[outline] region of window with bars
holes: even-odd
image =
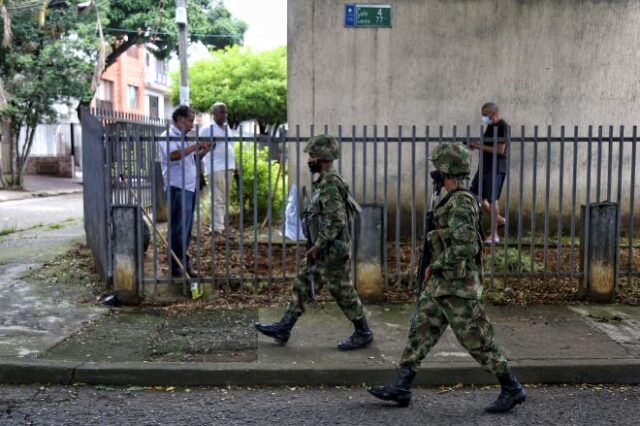
[[[156,63],[156,82],[163,83],[161,84],[166,84],[167,82],[166,66],[166,62],[163,60],[157,60]]]
[[[154,118],[159,118],[159,98],[156,96],[150,95],[148,96],[149,102],[149,111],[148,113],[149,117]]]
[[[129,109],[135,109],[137,106],[138,87],[132,85],[128,85],[128,105]]]
[[[96,91],[96,108],[104,110],[113,110],[113,82],[106,80],[101,80],[101,81]]]

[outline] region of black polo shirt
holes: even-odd
[[[505,143],[505,156],[496,153],[497,159],[497,173],[507,173],[507,166],[506,149],[508,149],[508,142],[506,138],[508,130],[508,124],[502,119],[495,124],[491,123],[486,128],[483,141],[484,145],[493,146],[494,144],[494,132],[496,132],[498,140],[497,144],[501,143]],[[493,153],[483,152],[483,174],[491,174],[493,169]]]

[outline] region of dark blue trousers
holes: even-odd
[[[181,263],[186,266],[187,270],[191,270],[191,261],[187,253],[190,243],[193,224],[193,219],[196,203],[196,193],[171,186],[169,195],[170,199],[169,232],[171,248]],[[171,259],[171,272],[173,276],[183,274],[182,270],[170,255]]]

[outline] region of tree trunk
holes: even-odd
[[[19,137],[16,133],[15,123],[10,122],[9,129],[9,139],[10,143],[9,152],[10,160],[9,158],[10,164],[10,170],[9,170],[11,177],[11,186],[15,186],[16,176],[16,171],[15,156],[16,158],[15,152],[17,152],[16,147],[18,143],[18,137]]]
[[[37,123],[35,124],[30,124],[26,126],[25,144],[23,147],[22,152],[16,151],[20,153],[19,154],[17,160],[19,165],[18,169],[17,178],[17,182],[19,187],[23,187],[23,177],[26,166],[37,128]]]

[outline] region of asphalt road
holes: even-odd
[[[400,408],[376,400],[361,388],[228,388],[158,389],[94,387],[86,386],[61,387],[14,386],[0,385],[0,425],[203,425],[481,425],[636,425],[640,416],[640,386],[541,386],[528,388],[529,397],[526,403],[515,408],[511,414],[491,415],[484,413],[483,407],[497,397],[498,387],[468,388],[427,388],[414,390],[414,402],[407,408]]]
[[[83,197],[82,193],[75,193],[66,195],[10,201],[0,203],[0,230],[4,229],[21,230],[43,225],[58,224],[65,221],[73,219],[81,219],[83,216]]]

